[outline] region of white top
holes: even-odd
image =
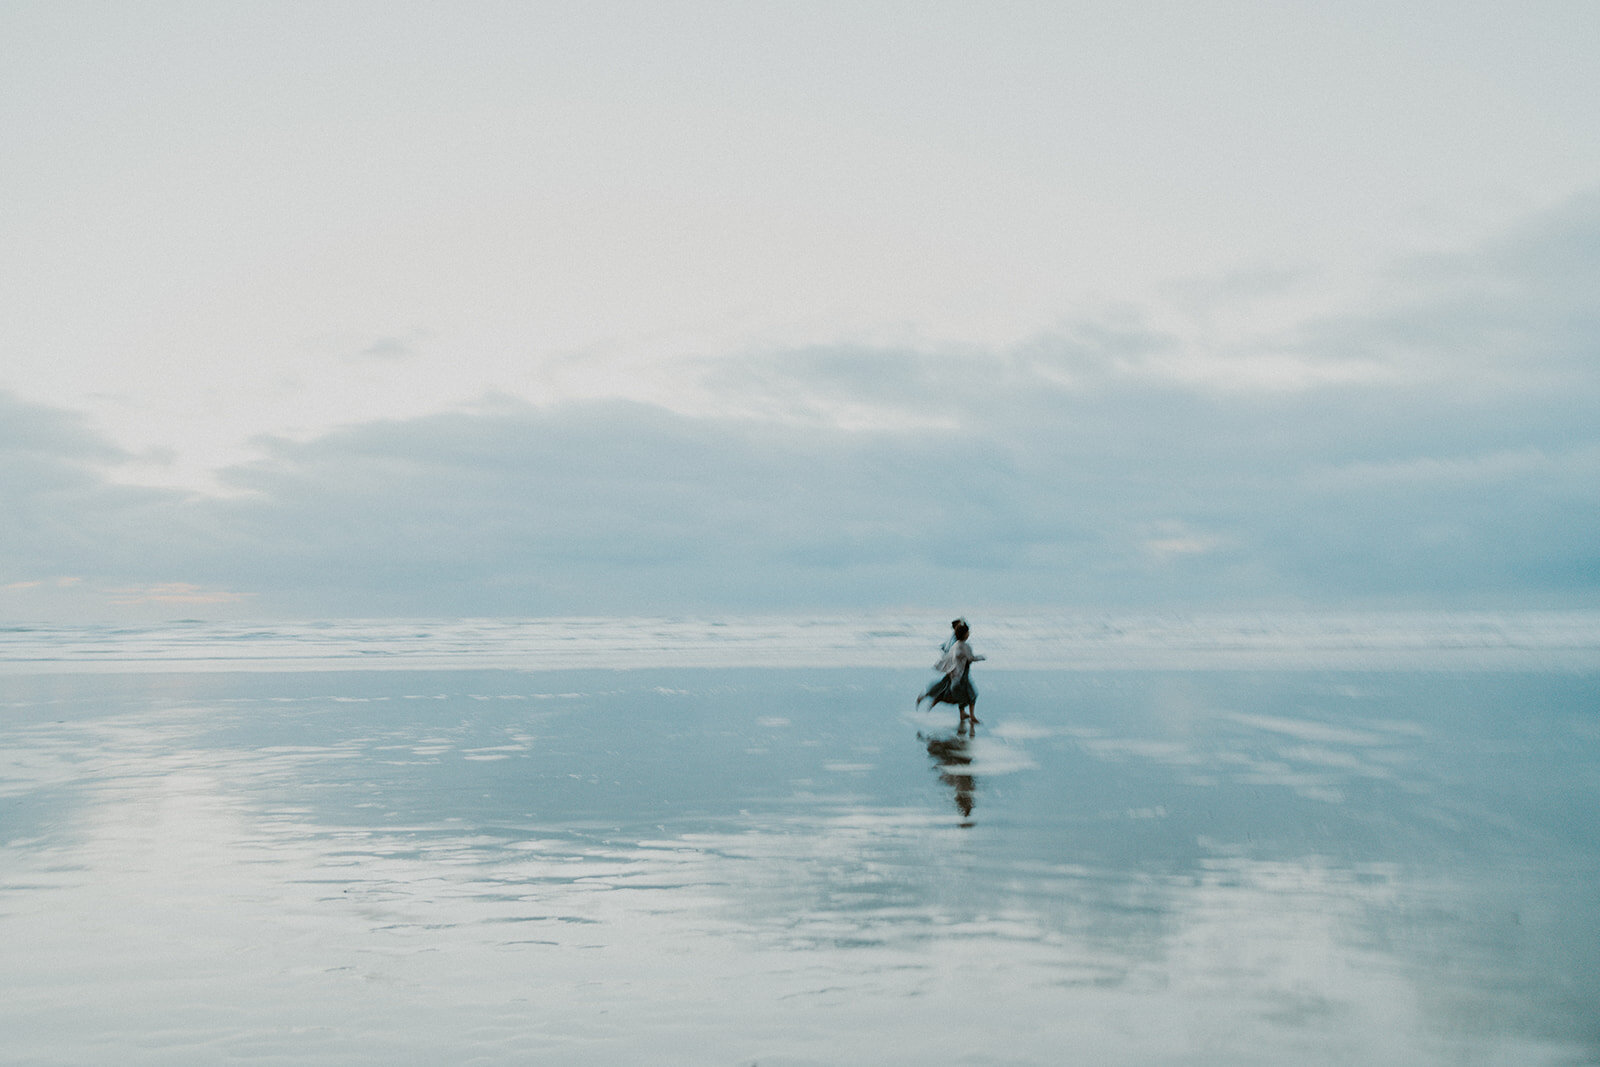
[[[961,640],[952,644],[938,662],[934,665],[934,669],[944,674],[959,677],[973,662],[985,660],[985,656],[973,653],[968,642]]]

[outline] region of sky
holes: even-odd
[[[780,612],[908,607],[927,610],[1595,607],[1600,598],[1600,158],[1600,4],[1572,2],[1108,3],[91,3],[0,1],[0,620]]]

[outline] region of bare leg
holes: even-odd
[[[980,723],[975,714],[975,699],[972,704],[968,706],[968,716],[972,724],[976,725]]]

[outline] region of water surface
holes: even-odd
[[[954,711],[913,712],[918,670],[653,669],[524,672],[496,670],[36,674],[0,683],[0,1027],[9,1060],[28,1063],[394,1062],[1531,1064],[1600,1062],[1600,721],[1595,674],[1545,671],[983,671],[977,738],[957,737]]]

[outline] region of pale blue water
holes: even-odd
[[[901,612],[831,617],[755,616],[738,617],[349,620],[247,624],[192,620],[133,626],[0,626],[0,673],[398,668],[616,669],[655,667],[903,667],[933,662],[933,648],[949,634],[938,619]],[[1030,613],[975,617],[974,645],[1011,669],[1294,669],[1545,670],[1600,669],[1600,611],[1430,612],[1094,616]]]
[[[1521,620],[1521,669],[1466,669],[1436,638],[1403,669],[1324,669],[1302,648],[1295,669],[1232,669],[1238,639],[1202,669],[1012,670],[981,663],[978,738],[956,738],[953,711],[913,712],[925,666],[427,669],[352,670],[163,670],[161,657],[115,652],[135,673],[56,660],[0,676],[0,1055],[14,1063],[1062,1063],[1538,1064],[1600,1062],[1600,674],[1582,665],[1581,627],[1539,646]],[[652,654],[692,660],[694,643],[639,620],[590,633],[629,633]],[[1349,625],[1321,634],[1319,647],[1368,656]],[[919,634],[882,627],[885,642],[925,650]],[[745,656],[762,638],[735,626]]]

